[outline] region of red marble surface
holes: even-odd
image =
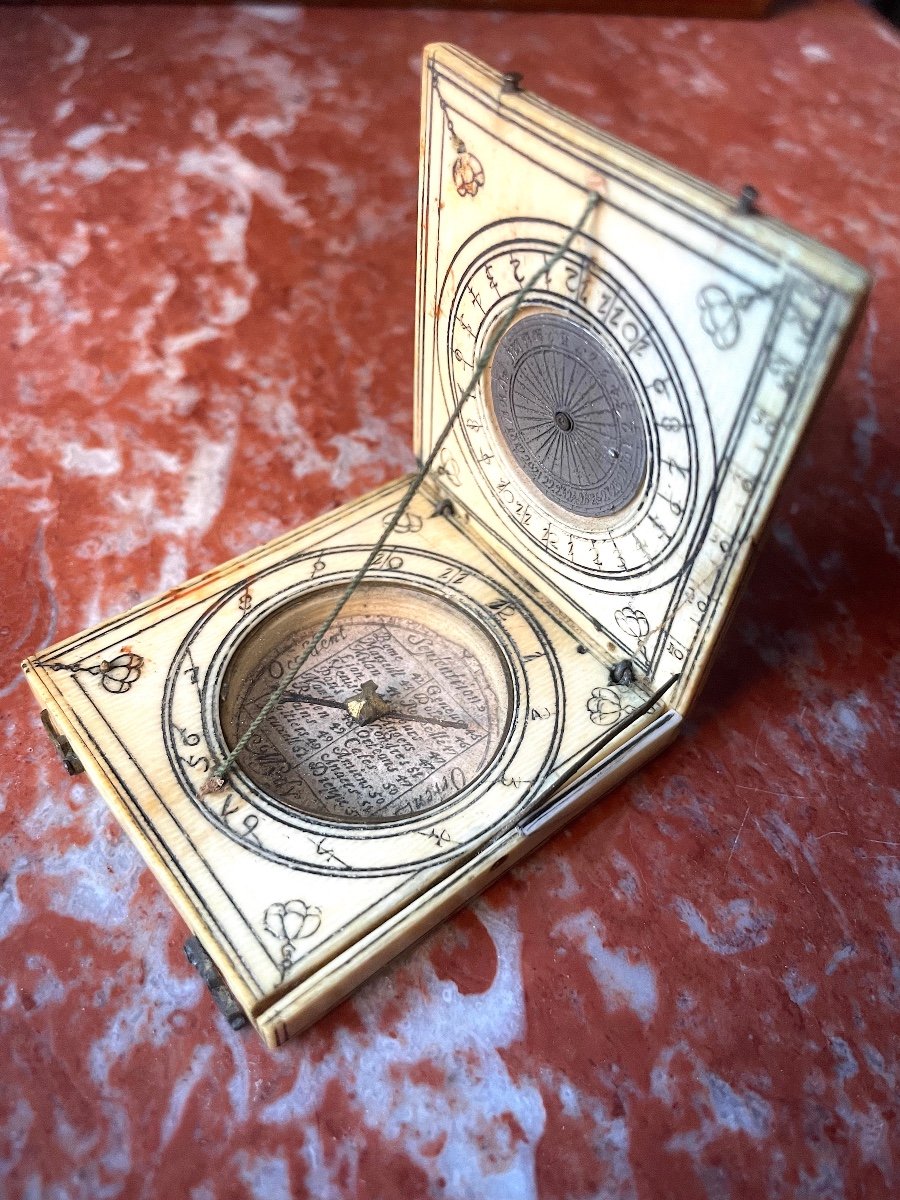
[[[897,207],[898,34],[861,6],[792,4],[767,23],[241,8],[3,9],[0,13],[0,476],[3,489],[0,889],[0,1160],[6,1197],[375,1198],[884,1197],[897,1194],[897,1046],[900,843],[897,821],[897,388],[900,377],[900,235]],[[271,1055],[252,1033],[232,1035],[181,954],[185,930],[88,782],[64,777],[16,667],[20,656],[238,553],[410,467],[419,49],[438,37],[455,40],[585,118],[730,189],[755,182],[768,209],[871,267],[877,282],[864,325],[781,498],[768,544],[682,741],[303,1038]]]

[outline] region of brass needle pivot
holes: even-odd
[[[360,725],[368,724],[382,717],[391,715],[393,711],[391,704],[379,695],[375,681],[371,679],[362,684],[360,691],[349,698],[346,702],[346,708],[351,717]]]

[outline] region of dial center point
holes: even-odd
[[[571,432],[574,427],[574,422],[571,416],[564,411],[560,410],[554,414],[554,422],[559,429],[564,432]]]
[[[349,714],[358,724],[363,725],[369,724],[381,717],[389,715],[394,711],[391,704],[379,695],[375,681],[371,679],[362,684],[361,689],[346,701],[346,707]]]

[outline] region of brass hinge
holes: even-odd
[[[84,772],[84,767],[70,743],[67,737],[57,732],[52,723],[48,710],[44,709],[40,714],[42,723],[51,741],[58,752],[69,775],[75,775]]]
[[[232,1029],[238,1030],[247,1025],[248,1021],[241,1007],[229,989],[217,967],[197,937],[191,937],[184,944],[184,953],[189,962],[198,972],[209,990],[216,1005],[228,1021]]]

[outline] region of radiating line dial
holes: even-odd
[[[507,331],[497,348],[491,364],[490,389],[494,415],[512,457],[536,486],[550,500],[571,513],[589,517],[610,516],[632,501],[642,485],[647,463],[646,442],[638,403],[627,377],[597,337],[579,323],[565,316],[541,312],[522,318]]]

